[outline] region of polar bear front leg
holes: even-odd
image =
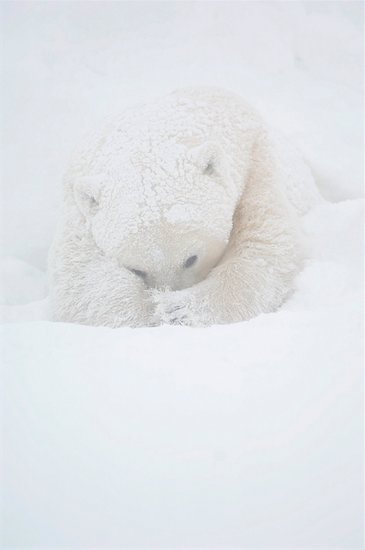
[[[144,284],[138,278],[111,259],[103,257],[89,257],[84,259],[81,254],[75,258],[75,254],[53,254],[54,260],[50,260],[50,277],[52,281],[50,299],[52,316],[55,321],[72,322],[97,326],[101,325],[114,328],[122,326],[152,326],[156,324],[153,314],[153,305]]]
[[[247,320],[261,313],[274,311],[280,306],[293,288],[293,279],[300,269],[304,255],[301,232],[298,219],[293,212],[290,205],[278,186],[271,180],[262,179],[261,182],[252,181],[243,195],[235,214],[233,228],[228,249],[220,264],[214,269],[205,280],[190,288],[179,291],[159,293],[154,297],[156,305],[156,315],[162,322],[192,326],[206,326]]]
[[[159,293],[155,296],[156,308],[156,316],[162,323],[192,326],[209,326],[213,324],[223,324],[247,320],[261,313],[275,311],[282,303],[292,288],[293,279],[298,270],[295,263],[278,266],[273,250],[265,251],[263,246],[256,249],[252,248],[249,255],[244,258],[230,261],[215,269],[207,279],[191,288],[180,291]],[[264,260],[265,252],[270,252]]]
[[[94,265],[85,279],[86,283],[81,295],[86,306],[84,310],[87,324],[102,325],[114,328],[122,326],[136,327],[151,326],[156,325],[153,315],[152,303],[144,284],[138,277],[114,262],[106,260],[99,265],[97,271]]]

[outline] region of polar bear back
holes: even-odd
[[[126,160],[148,165],[152,169],[157,160],[165,171],[173,175],[178,168],[178,159],[184,149],[209,141],[218,144],[230,163],[236,178],[242,177],[247,173],[250,160],[250,151],[254,137],[260,130],[267,131],[268,129],[256,111],[236,94],[219,88],[202,87],[181,89],[153,102],[130,108],[118,116],[108,120],[102,129],[90,136],[75,154],[65,178],[66,187],[80,176],[103,173],[120,174],[125,170]],[[287,196],[298,213],[302,214],[306,212],[321,200],[310,170],[296,150],[281,136],[275,132],[270,132],[271,137],[282,176],[282,185]]]

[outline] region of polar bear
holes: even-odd
[[[293,289],[294,278],[303,265],[304,251],[300,216],[320,199],[309,170],[288,148],[280,148],[258,114],[238,96],[224,90],[209,88],[193,88],[175,91],[162,99],[125,111],[122,115],[107,122],[102,130],[93,135],[75,155],[65,176],[61,218],[49,258],[50,301],[54,320],[115,327],[124,326],[152,326],[164,323],[197,326],[237,322],[277,309]]]

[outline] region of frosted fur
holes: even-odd
[[[177,91],[155,102],[131,109],[111,121],[77,153],[64,179],[64,198],[60,223],[49,259],[51,302],[54,319],[106,326],[144,326],[166,323],[200,326],[246,320],[263,312],[274,311],[292,290],[294,279],[304,261],[300,216],[320,199],[308,169],[295,152],[271,134],[255,111],[238,97],[224,90],[200,88]],[[186,260],[194,255],[197,259],[192,267],[184,268]]]

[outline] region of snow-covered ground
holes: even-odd
[[[2,296],[4,325],[2,329],[2,535],[4,547],[125,547],[142,548],[333,547],[362,548],[363,500],[362,245],[363,195],[362,2],[296,2],[3,2],[1,6],[5,86],[2,91]],[[212,84],[236,90],[259,108],[268,121],[286,133],[307,159],[327,201],[304,217],[311,253],[293,296],[278,313],[261,316],[249,322],[203,329],[175,327],[112,330],[48,322],[44,263],[55,225],[60,195],[60,180],[67,158],[81,136],[106,116],[127,106],[189,84]]]

